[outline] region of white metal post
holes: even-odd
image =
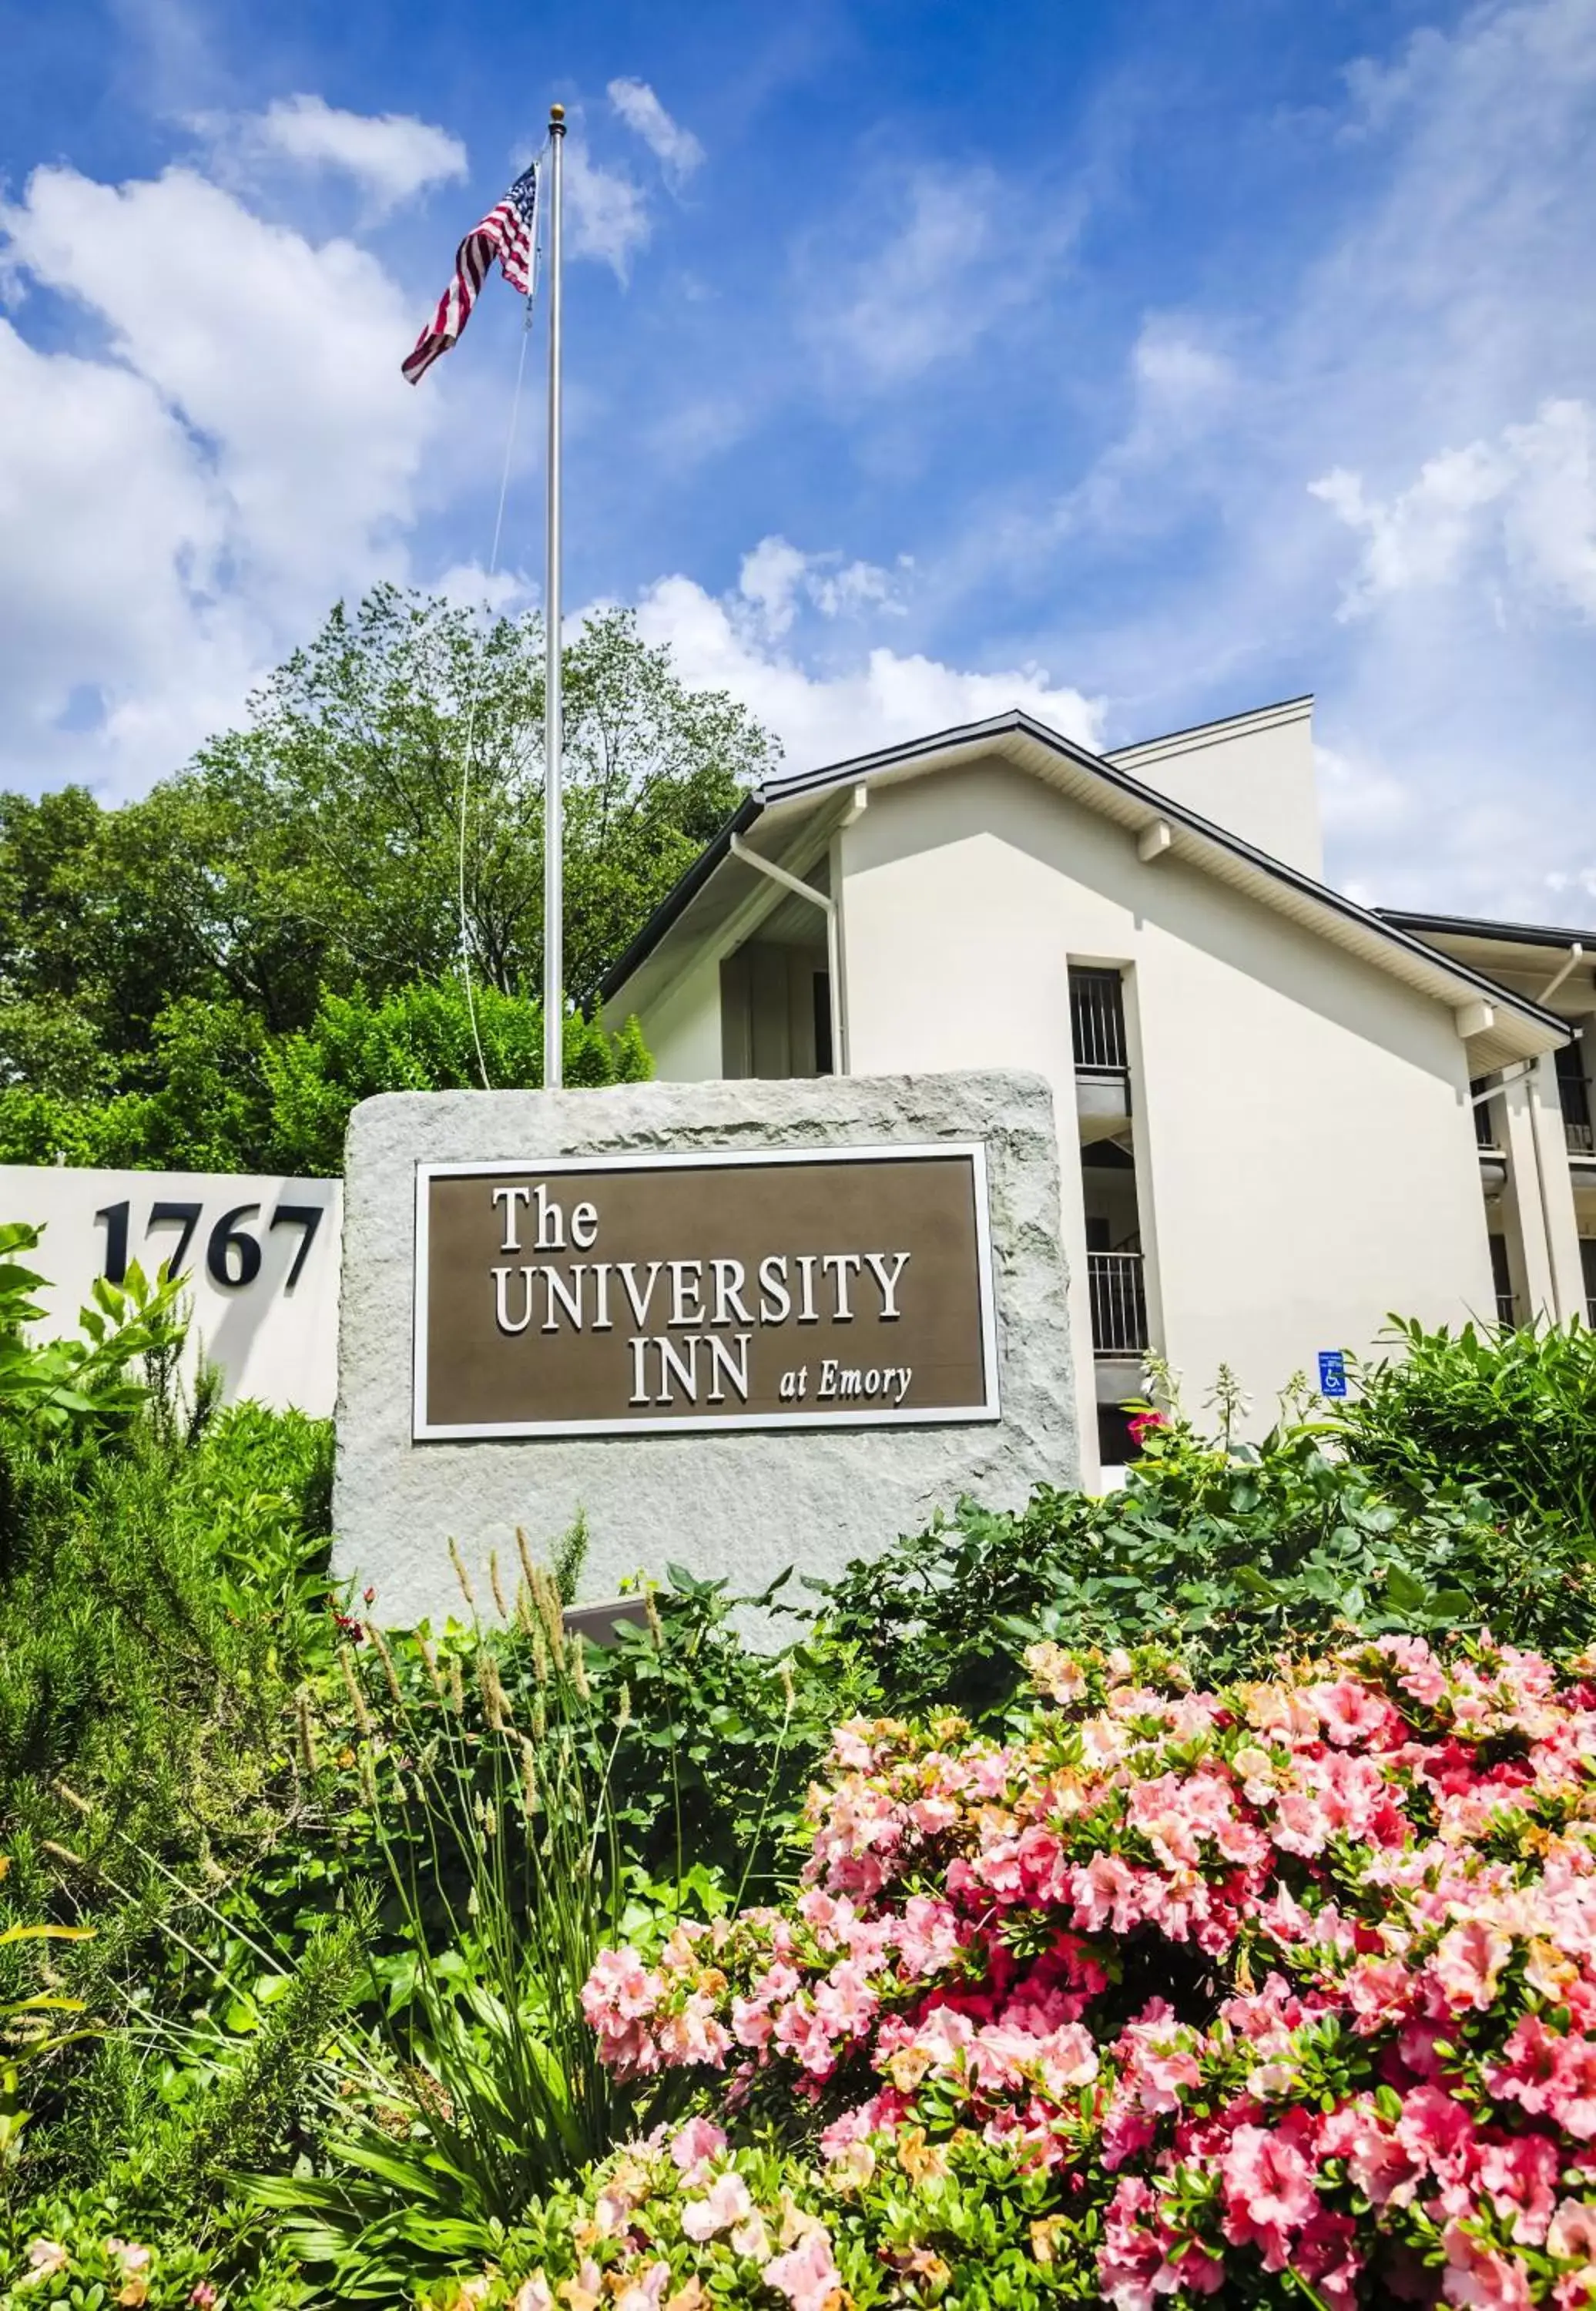
[[[546,480],[547,533],[544,612],[545,624],[544,1045],[544,1085],[556,1090],[563,1083],[563,808],[562,779],[563,728],[561,674],[562,471],[561,381],[563,303],[562,243],[563,145],[565,130],[563,106],[551,106],[549,179],[549,364]]]

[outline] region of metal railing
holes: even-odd
[[[1470,1079],[1470,1087],[1477,1143],[1482,1149],[1497,1150],[1498,1145],[1494,1121],[1496,1099],[1481,1097],[1487,1089],[1488,1078],[1482,1077]]]
[[[1496,1295],[1496,1319],[1499,1325],[1508,1329],[1515,1328],[1517,1321],[1515,1295],[1512,1291],[1498,1291]]]
[[[1121,978],[1119,971],[1071,967],[1068,979],[1074,1054],[1077,1068],[1085,1073],[1123,1075],[1129,1069]]]
[[[1089,1251],[1087,1255],[1088,1284],[1094,1349],[1100,1356],[1138,1354],[1148,1347],[1143,1254],[1137,1251]]]
[[[1588,1083],[1585,1076],[1582,1041],[1559,1048],[1555,1058],[1565,1143],[1569,1154],[1589,1155],[1596,1151],[1596,1135],[1593,1131]]]

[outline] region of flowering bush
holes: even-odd
[[[579,2211],[543,2231],[544,2265],[522,2283],[526,2311],[557,2298],[570,2311],[693,2311],[702,2295],[805,2311],[883,2301],[1025,2304],[1060,2292],[1147,2311],[1159,2299],[1402,2301],[1575,2310],[1596,2300],[1596,1661],[1560,1673],[1540,1658],[1485,1641],[1444,1661],[1417,1638],[1390,1636],[1329,1662],[1213,1692],[1191,1691],[1170,1662],[1033,1646],[1027,1661],[1048,1704],[1003,1740],[973,1738],[960,1720],[845,1724],[809,1806],[813,1841],[803,1894],[791,1905],[675,1932],[658,1953],[606,1952],[584,1996],[606,2061],[624,2075],[701,2065],[740,2148],[703,2120],[621,2156]]]
[[[130,2222],[111,2201],[92,2193],[34,2202],[22,2227],[0,2238],[0,2304],[16,2311],[39,2311],[48,2305],[71,2306],[71,2311],[288,2311],[310,2299],[291,2257],[275,2244],[260,2257],[249,2256],[249,2273],[239,2276],[237,2258],[215,2245],[208,2250],[195,2242],[193,2210],[175,2207],[153,2234],[144,2224]]]

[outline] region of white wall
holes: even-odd
[[[342,1185],[335,1181],[0,1166],[0,1221],[31,1221],[46,1229],[41,1245],[22,1261],[48,1280],[48,1290],[38,1295],[47,1314],[38,1331],[46,1336],[72,1335],[96,1277],[105,1272],[109,1234],[118,1223],[95,1217],[126,1205],[126,1250],[150,1276],[178,1250],[181,1220],[151,1221],[158,1202],[199,1207],[184,1261],[192,1306],[188,1367],[201,1352],[222,1369],[227,1400],[249,1397],[280,1408],[294,1406],[316,1417],[330,1417],[336,1404]],[[229,1277],[238,1275],[249,1255],[221,1243],[219,1224],[237,1211],[236,1228],[260,1246],[259,1271],[247,1283],[222,1282],[212,1273],[206,1256],[215,1235],[217,1262]],[[299,1222],[272,1220],[286,1206],[320,1213],[298,1278],[287,1283],[308,1232]]]
[[[671,987],[664,1000],[643,1016],[642,1025],[658,1079],[664,1081],[719,1080],[723,1074],[720,964],[717,954],[701,955]],[[619,1025],[618,1016],[608,1024]]]
[[[1256,1426],[1268,1425],[1277,1392],[1325,1347],[1368,1348],[1391,1310],[1437,1322],[1494,1305],[1473,1134],[1464,1110],[1468,1062],[1452,1014],[1168,856],[1143,865],[1129,837],[1023,773],[996,762],[872,791],[868,810],[844,835],[842,901],[851,1066],[857,1073],[1001,1064],[1034,1068],[1053,1082],[1064,1170],[1063,1222],[1087,1428],[1091,1361],[1084,1267],[1067,975],[1071,962],[1129,966],[1138,1189],[1165,1353],[1182,1373],[1194,1408],[1227,1361],[1254,1400]]]
[[[1156,739],[1105,756],[1148,786],[1232,832],[1277,859],[1320,880],[1323,873],[1322,837],[1311,734],[1311,700],[1302,699],[1224,723]]]

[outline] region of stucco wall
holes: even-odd
[[[723,1073],[720,962],[713,953],[700,956],[671,987],[664,1001],[643,1016],[642,1025],[658,1080],[684,1082],[720,1079]]]
[[[1134,1132],[1155,1336],[1199,1401],[1223,1359],[1238,1374],[1264,1426],[1278,1391],[1323,1347],[1367,1348],[1392,1309],[1437,1321],[1494,1305],[1473,1138],[1463,1108],[1468,1063],[1451,1014],[1168,857],[1144,865],[1126,835],[1012,768],[997,763],[872,791],[868,808],[843,837],[842,920],[851,1062],[860,1072],[988,1067],[1033,1068],[1053,1082],[1063,1141],[1074,1101],[1066,972],[1071,962],[1126,965],[1134,1076]],[[1061,1231],[1070,1273],[1082,1273],[1085,1233],[1077,1172],[1064,1159]],[[1071,1319],[1077,1369],[1090,1374],[1086,1295],[1075,1292]]]
[[[1318,878],[1322,876],[1322,835],[1311,732],[1311,701],[1304,699],[1223,725],[1179,734],[1110,754],[1107,758],[1147,785],[1239,835],[1273,857]]]

